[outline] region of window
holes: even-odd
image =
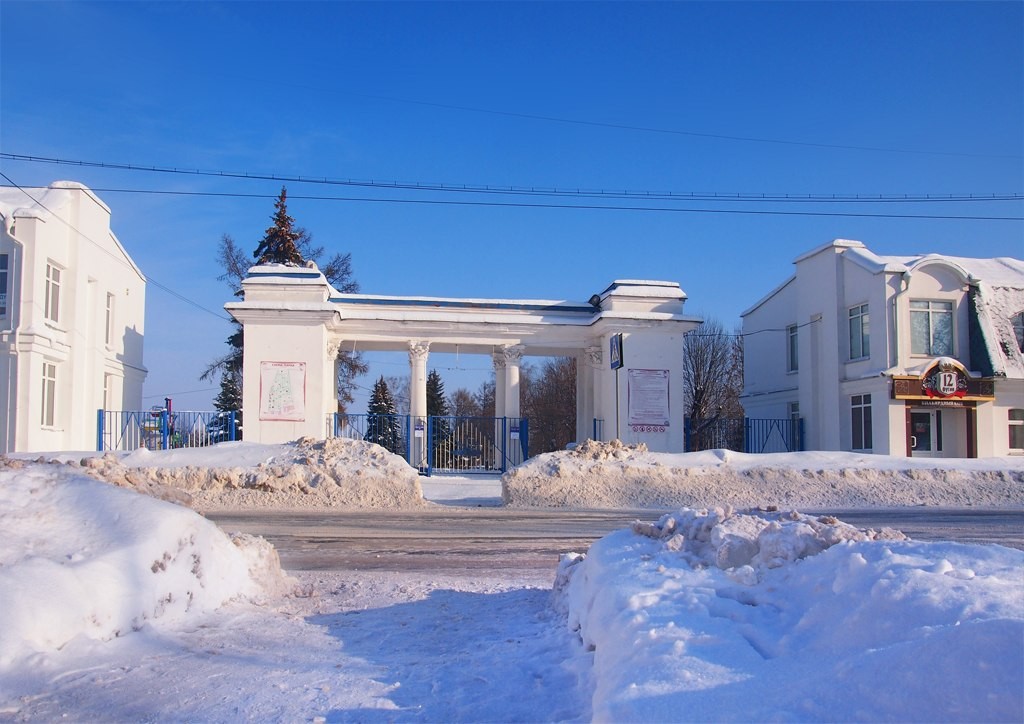
[[[871,394],[851,396],[852,450],[871,450],[873,446],[872,439]]]
[[[47,263],[46,270],[45,307],[44,313],[47,320],[55,323],[59,323],[59,310],[61,275],[61,269],[51,263]]]
[[[794,422],[798,421],[800,417],[799,402],[791,402],[788,406],[789,419]]]
[[[7,302],[8,296],[8,289],[9,259],[8,254],[0,254],[0,316],[6,316],[8,312]]]
[[[798,371],[798,329],[797,325],[791,325],[787,327],[787,371],[792,372]]]
[[[868,304],[863,304],[849,308],[849,328],[850,356],[851,360],[870,357],[869,319]]]
[[[911,354],[938,356],[944,355],[953,356],[953,303],[949,301],[930,301],[910,300]]]
[[[1019,350],[1024,352],[1024,310],[1011,317],[1012,326]]]
[[[47,362],[43,362],[42,392],[41,425],[45,427],[53,427],[55,423],[56,399],[56,385],[57,369],[55,363]]]
[[[1009,424],[1009,444],[1010,452],[1015,453],[1024,453],[1024,409],[1010,409],[1008,414]]]
[[[108,347],[113,343],[114,337],[114,309],[115,297],[111,292],[106,295],[105,341],[105,343]]]
[[[113,391],[113,375],[109,374],[104,374],[103,403],[104,410],[110,410],[113,406],[113,401],[112,397]]]

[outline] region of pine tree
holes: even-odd
[[[287,213],[286,198],[286,190],[283,186],[281,192],[275,204],[276,211],[272,218],[274,223],[266,230],[264,237],[253,254],[257,264],[287,264],[302,265],[304,261],[297,244],[301,234],[294,229],[294,219]]]
[[[396,414],[395,404],[385,379],[382,375],[375,384],[369,401],[367,431],[364,437],[365,441],[380,445],[392,453],[401,454],[401,427]]]

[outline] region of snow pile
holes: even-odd
[[[796,453],[753,455],[721,450],[677,454],[649,453],[644,445],[629,446],[617,441],[605,443],[587,440],[573,450],[542,454],[507,472],[502,479],[502,496],[506,505],[522,507],[645,508],[700,507],[727,505],[738,507],[854,508],[915,506],[1000,507],[1024,505],[1024,457],[1011,457],[970,460],[925,459],[849,453]]]
[[[80,461],[88,473],[99,479],[168,499],[185,493],[181,501],[199,510],[251,508],[413,508],[424,504],[418,473],[402,458],[373,443],[339,438],[321,440],[302,438],[288,445],[263,445],[242,442],[224,443],[209,447],[155,452],[141,449],[120,458],[112,454]]]
[[[789,514],[682,509],[653,523],[610,534],[593,545],[586,556],[564,556],[556,583],[557,600],[568,613],[568,624],[594,653],[593,719],[600,721],[1022,721],[1024,712],[1024,552],[1001,547],[906,541],[889,532],[860,531],[832,519]]]
[[[69,468],[50,465],[26,464],[0,470],[0,529],[4,534],[0,553],[0,611],[4,612],[0,635],[0,667],[8,666],[29,654],[60,649],[77,637],[108,640],[152,624],[162,625],[217,608],[228,600],[239,598],[255,600],[292,591],[296,583],[283,574],[275,550],[261,538],[249,536],[228,537],[217,526],[188,509],[95,481]]]

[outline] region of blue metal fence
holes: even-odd
[[[236,412],[198,411],[169,411],[163,408],[146,411],[127,411],[97,410],[97,451],[129,451],[141,448],[164,450],[175,448],[198,447],[238,439],[239,429]]]
[[[446,416],[416,417],[405,415],[337,414],[327,415],[326,436],[363,440],[379,444],[406,459],[411,465],[427,475],[437,472],[468,472],[500,474],[529,458],[530,425],[525,418],[466,417]]]
[[[727,449],[741,452],[756,453],[793,452],[803,450],[803,419],[755,419],[751,418],[702,420],[687,417],[684,421],[685,451],[695,451],[713,449]]]

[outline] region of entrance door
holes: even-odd
[[[937,411],[933,410],[916,411],[911,411],[911,455],[917,457],[936,457],[941,451],[940,429],[937,418]]]

